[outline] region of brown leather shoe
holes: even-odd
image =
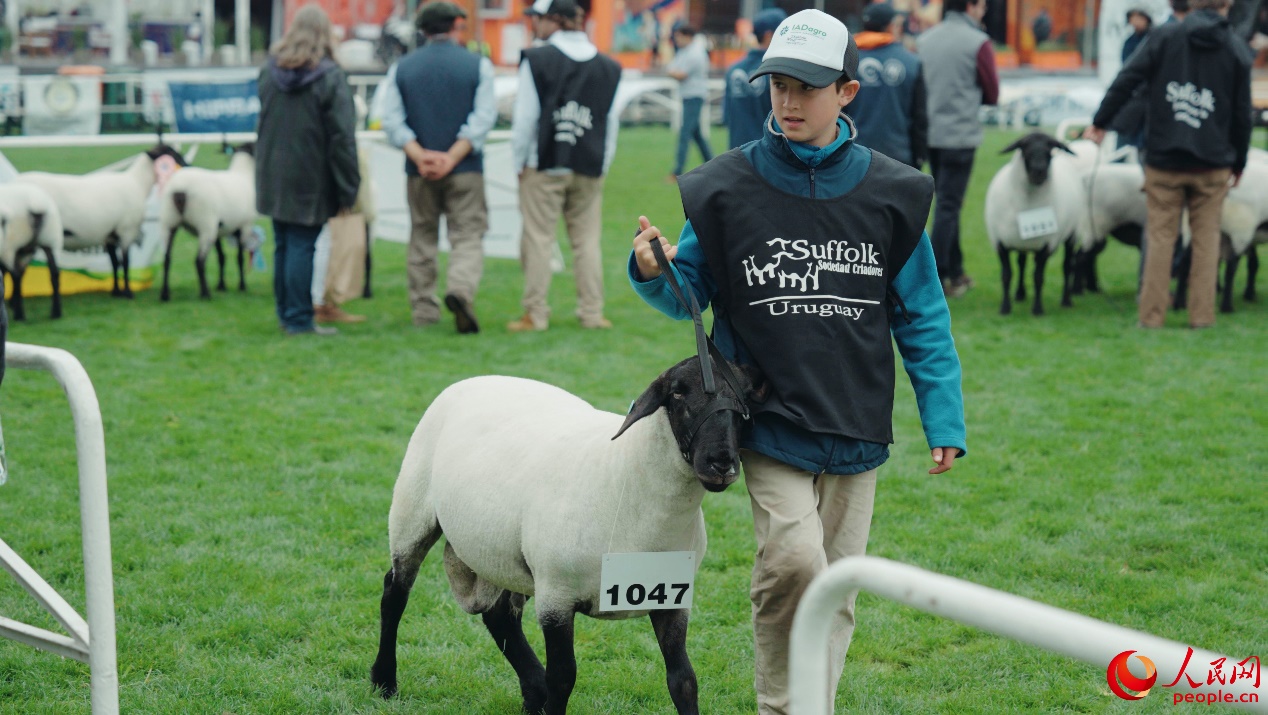
[[[366,321],[366,317],[362,315],[356,315],[347,313],[337,306],[327,305],[314,305],[314,322],[319,323],[358,323]]]
[[[353,314],[348,313],[338,306],[326,306],[326,320],[321,322],[348,323],[358,323],[365,322],[367,318],[363,315]]]
[[[548,327],[548,323],[539,324],[534,321],[530,315],[526,314],[520,318],[507,324],[506,329],[510,332],[514,333],[538,331],[545,331]]]
[[[611,329],[613,325],[610,320],[603,317],[601,317],[594,321],[582,321],[580,326],[584,329]]]

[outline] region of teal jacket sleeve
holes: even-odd
[[[716,291],[716,285],[694,230],[689,220],[683,228],[677,244],[678,252],[670,266],[681,285],[687,285],[693,290],[702,312],[707,308]],[[678,304],[663,274],[650,280],[643,280],[639,273],[632,249],[628,261],[629,280],[636,293],[648,304],[675,320],[686,320],[691,318],[690,314]]]
[[[958,447],[962,456],[967,453],[965,420],[961,382],[961,366],[951,333],[950,312],[938,278],[929,235],[925,232],[912,256],[894,279],[893,287],[903,306],[896,310],[891,330],[899,349],[905,369],[914,388],[923,427],[929,447]]]

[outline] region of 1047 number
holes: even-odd
[[[684,597],[690,588],[691,583],[680,583],[668,584],[668,588],[677,592],[673,595],[667,591],[667,584],[659,583],[652,586],[650,590],[642,584],[634,583],[625,588],[623,594],[621,585],[615,584],[604,592],[610,597],[609,605],[614,607],[622,605],[621,596],[624,596],[624,603],[629,605],[638,606],[648,602],[652,602],[663,607],[672,598],[673,605],[681,605]]]

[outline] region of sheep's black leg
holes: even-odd
[[[393,557],[393,566],[384,576],[384,588],[380,609],[381,620],[379,650],[371,670],[371,682],[385,700],[397,693],[397,669],[396,650],[398,627],[409,598],[409,592],[413,585],[422,562],[430,549],[443,534],[437,527],[432,534],[428,534],[406,554]]]
[[[574,648],[574,622],[575,610],[570,608],[564,611],[560,611],[539,613],[539,622],[543,631],[546,653],[546,675],[547,699],[544,711],[546,715],[565,715],[568,701],[575,684],[577,669]]]
[[[227,290],[225,279],[225,255],[221,238],[217,237],[215,243],[215,248],[217,253],[219,264],[219,282],[217,286],[217,291],[223,292]]]
[[[698,715],[698,688],[697,679],[689,659],[686,648],[686,641],[689,619],[689,610],[656,610],[649,614],[666,666],[666,679],[671,698],[679,715]]]
[[[1017,282],[1017,289],[1014,298],[1017,301],[1025,301],[1027,294],[1025,283],[1025,271],[1028,258],[1028,253],[1023,251],[1017,251],[1017,258],[1018,269]]]
[[[1010,292],[1011,272],[1012,272],[1008,249],[1002,246],[997,246],[997,254],[999,258],[1001,266],[1002,292],[1002,301],[1000,311],[1001,315],[1006,315],[1010,314],[1012,310]]]
[[[1107,245],[1107,241],[1101,241],[1086,253],[1081,273],[1084,277],[1086,291],[1092,293],[1097,293],[1101,292],[1097,270],[1097,264],[1099,260],[1099,256],[1105,249]]]
[[[372,252],[373,240],[372,225],[370,221],[366,221],[366,242],[365,265],[365,277],[362,298],[372,298],[371,280],[372,268]]]
[[[60,288],[60,271],[53,250],[47,246],[43,248],[47,263],[52,291],[52,307],[51,318],[58,319],[62,317],[62,308]]]
[[[122,268],[124,287],[122,296],[130,299],[134,297],[133,291],[130,287],[130,248],[120,248],[120,260]]]
[[[21,287],[21,281],[23,270],[21,266],[21,258],[16,258],[14,270],[8,270],[12,284],[12,288],[9,303],[10,310],[13,320],[24,320],[25,318]]]
[[[172,249],[177,229],[173,228],[170,232],[167,238],[164,260],[163,277],[163,283],[160,295],[160,300],[164,302],[170,301],[169,277],[172,257]]]
[[[119,270],[120,266],[119,261],[117,239],[112,236],[106,240],[105,247],[111,263],[113,284],[111,294],[114,297],[122,297],[124,294],[119,285]]]
[[[239,286],[238,290],[241,292],[246,292],[246,287],[244,269],[244,260],[245,248],[243,232],[240,230],[236,232],[236,237],[238,242],[237,261],[237,266],[239,273]]]
[[[1065,242],[1062,266],[1063,271],[1062,278],[1063,276],[1062,296],[1061,303],[1062,307],[1070,307],[1072,304],[1071,296],[1075,270],[1076,258],[1076,250],[1073,246],[1074,237],[1069,237]]]
[[[1052,251],[1048,247],[1037,252],[1035,258],[1035,264],[1033,273],[1034,291],[1034,296],[1032,310],[1032,314],[1038,316],[1044,313],[1042,302],[1042,292],[1044,281],[1044,276],[1046,265]]]
[[[1231,252],[1225,262],[1224,279],[1224,284],[1221,291],[1221,297],[1220,312],[1227,314],[1234,312],[1233,297],[1233,286],[1235,275],[1240,258]]]
[[[493,608],[481,615],[483,622],[500,650],[519,678],[524,711],[531,714],[541,713],[545,708],[547,696],[546,671],[524,635],[521,618],[525,597],[508,591],[504,591]]]
[[[207,254],[201,248],[196,258],[196,270],[198,275],[200,287],[200,298],[206,300],[210,300],[211,296],[206,277],[206,270]]]
[[[1173,310],[1183,310],[1187,303],[1187,295],[1190,269],[1192,260],[1191,247],[1178,248],[1178,253],[1173,265],[1172,275],[1176,280],[1176,287],[1173,297]]]
[[[1249,248],[1247,256],[1247,282],[1243,297],[1245,301],[1252,302],[1256,301],[1255,281],[1259,266],[1259,262],[1256,247],[1252,245]]]

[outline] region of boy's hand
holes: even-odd
[[[952,469],[955,458],[959,453],[959,449],[955,447],[936,447],[931,450],[931,455],[937,466],[929,470],[929,474],[934,475],[943,473]]]
[[[672,261],[676,255],[677,247],[670,244],[662,235],[659,229],[651,225],[646,216],[639,216],[639,223],[640,232],[636,236],[633,243],[636,264],[641,280],[649,280],[659,276],[661,271],[651,247],[650,243],[653,239],[659,241],[663,249],[667,260]]]

